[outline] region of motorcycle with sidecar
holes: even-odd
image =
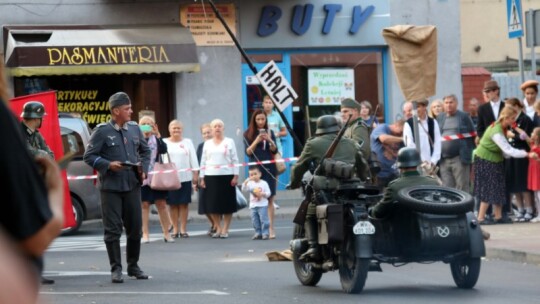
[[[318,246],[318,258],[299,258],[308,250],[308,245],[304,225],[295,224],[290,246],[292,251],[294,269],[297,277],[303,285],[316,286],[323,274],[329,271],[338,271],[342,288],[346,293],[360,293],[364,287],[369,271],[382,271],[381,263],[399,266],[409,263],[443,262],[449,264],[454,283],[460,288],[470,289],[474,287],[480,275],[481,257],[485,256],[485,247],[480,226],[473,212],[474,201],[471,195],[465,192],[440,186],[416,186],[403,189],[398,192],[398,199],[394,204],[391,214],[381,219],[370,217],[369,208],[378,202],[382,196],[378,188],[364,184],[358,179],[340,179],[333,176],[313,176],[314,180],[309,183],[310,198],[317,201],[316,207]]]

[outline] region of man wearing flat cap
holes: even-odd
[[[438,122],[427,115],[427,106],[429,102],[426,98],[416,101],[417,105],[418,129],[419,139],[415,138],[413,122],[413,118],[409,118],[404,126],[403,135],[403,140],[405,147],[416,148],[418,142],[420,142],[420,154],[422,162],[430,167],[434,167],[439,162],[441,155],[441,136]]]
[[[533,120],[535,115],[534,104],[536,101],[538,93],[538,88],[539,82],[535,80],[528,80],[523,83],[520,87],[521,91],[522,90],[525,97],[523,101],[525,108],[524,110],[527,116]]]
[[[477,137],[476,139],[477,143],[483,135],[485,131],[492,123],[498,119],[499,115],[502,110],[504,106],[504,102],[500,98],[500,89],[497,81],[489,80],[484,83],[483,92],[488,102],[482,105],[478,109]]]
[[[84,157],[84,161],[98,172],[99,189],[100,189],[104,231],[104,239],[110,263],[112,283],[123,283],[121,258],[120,239],[124,227],[125,228],[127,239],[126,251],[128,276],[138,279],[148,279],[148,277],[138,266],[142,230],[140,184],[139,174],[137,168],[142,169],[142,180],[146,177],[151,152],[143,135],[136,122],[131,121],[132,109],[129,96],[123,92],[119,92],[112,95],[109,99],[109,104],[111,115],[111,120],[97,125],[89,141]]]
[[[360,111],[361,107],[359,103],[353,99],[348,98],[341,101],[341,116],[343,123],[347,122],[350,116],[349,124],[345,127],[347,128],[344,134],[344,138],[349,138],[353,140],[360,145],[360,149],[363,155],[365,160],[369,160],[371,152],[369,132],[368,127],[360,116]]]

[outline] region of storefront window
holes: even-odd
[[[308,53],[294,53],[290,54],[291,70],[291,83],[300,97],[294,102],[294,113],[295,127],[306,126],[304,130],[299,129],[295,131],[307,138],[314,134],[316,119],[322,115],[339,115],[341,100],[345,98],[353,98],[359,102],[366,101],[371,105],[373,118],[382,123],[384,116],[384,104],[382,84],[382,61],[380,52],[310,52]],[[305,124],[307,119],[310,124]]]

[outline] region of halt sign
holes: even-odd
[[[507,0],[507,11],[508,33],[509,39],[522,37],[524,35],[523,28],[523,20],[522,13],[521,0]]]
[[[283,75],[273,60],[272,60],[261,70],[255,75],[259,80],[261,84],[270,97],[274,102],[279,109],[282,113],[288,105],[289,106],[298,96],[288,81]]]

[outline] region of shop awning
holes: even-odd
[[[94,26],[4,26],[5,65],[9,74],[16,77],[31,76],[98,74],[123,74],[196,72],[200,70],[195,43],[189,30],[179,25],[143,25],[139,26],[110,26],[106,27]]]

